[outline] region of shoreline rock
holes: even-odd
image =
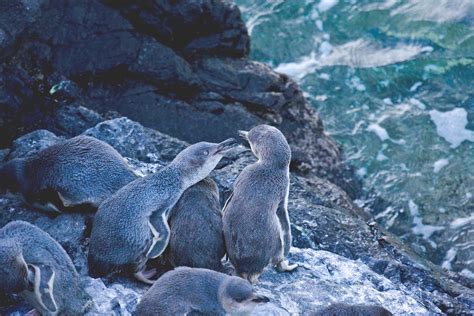
[[[330,294],[339,289],[345,293],[344,298],[346,303],[378,303],[392,310],[393,314],[403,314],[413,308],[413,314],[418,312],[466,314],[474,308],[474,291],[455,281],[453,275],[418,257],[395,237],[365,218],[365,213],[352,206],[351,202],[339,187],[325,183],[316,186],[313,181],[292,173],[289,208],[294,238],[291,258],[304,266],[296,272],[279,274],[270,269],[266,270],[258,287],[265,291],[272,291],[273,303],[256,311],[256,314],[294,312],[316,309],[320,304],[334,302],[341,297]],[[55,218],[31,209],[18,199],[2,196],[0,202],[3,212],[0,218],[0,226],[17,219],[29,221],[50,233],[67,251],[97,300],[99,313],[110,309],[127,316],[134,308],[147,287],[125,277],[119,277],[109,280],[95,280],[87,277],[86,252],[93,214],[76,212],[63,214]],[[124,117],[102,122],[84,132],[107,142],[127,157],[131,167],[140,175],[150,174],[168,163],[187,143],[145,127]],[[229,160],[220,165],[210,176],[218,183],[223,204],[235,178],[242,168],[255,159],[249,150],[239,149]],[[20,156],[32,154],[42,145],[46,146],[62,139],[42,130],[24,136],[15,142],[15,151]],[[359,291],[363,291],[368,295],[360,297]],[[154,153],[152,160],[148,153]],[[314,287],[321,289],[314,291]]]

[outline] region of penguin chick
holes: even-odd
[[[149,274],[144,271],[148,259],[160,256],[168,244],[170,236],[170,230],[167,220],[171,210],[186,189],[205,178],[216,166],[225,153],[237,145],[234,139],[228,139],[220,144],[203,142],[192,145],[180,152],[170,164],[154,174],[136,180],[128,184],[102,203],[94,219],[88,257],[89,271],[92,277],[106,276],[114,272],[129,270],[141,281],[151,283]]]
[[[70,258],[64,250],[51,236],[34,225],[21,221],[13,221],[4,226],[0,231],[0,280],[0,290],[6,293],[18,293],[42,315],[81,315],[91,308],[93,303],[89,295],[84,290],[80,282],[79,276]]]
[[[277,128],[266,125],[258,125],[248,132],[240,131],[241,136],[249,142],[251,149],[259,161],[244,168],[237,178],[234,183],[233,192],[227,201],[223,211],[223,229],[227,253],[238,274],[253,283],[257,282],[258,278],[266,266],[270,264],[277,267],[279,271],[290,271],[296,268],[296,265],[290,265],[286,259],[291,246],[291,237],[290,222],[287,209],[289,189],[289,167],[291,156],[290,148],[284,135]]]
[[[216,183],[208,177],[192,186],[185,191],[171,212],[168,222],[171,230],[169,245],[166,252],[166,256],[170,262],[174,267],[183,266],[212,269],[218,271],[224,271],[221,261],[225,253],[225,248],[222,230],[222,218],[219,200],[219,192]]]
[[[139,316],[158,315],[185,315],[190,314],[219,315],[248,313],[254,309],[258,304],[269,302],[267,297],[255,294],[250,283],[240,278],[231,276],[210,270],[198,268],[181,267],[168,272],[158,279],[155,283],[142,298],[134,315]]]
[[[329,306],[311,315],[314,316],[390,316],[393,314],[386,309],[380,306],[358,305],[350,305],[341,303],[337,303]]]
[[[26,202],[35,207],[50,212],[59,212],[63,209],[84,205],[96,209],[100,203],[126,184],[136,179],[136,175],[131,170],[122,156],[112,147],[106,143],[91,137],[81,135],[53,145],[40,151],[31,157],[12,159],[0,168],[0,175],[3,185],[2,191],[6,190],[20,195]]]

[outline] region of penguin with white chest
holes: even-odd
[[[85,292],[73,263],[65,251],[51,236],[34,225],[21,221],[15,221],[7,224],[0,231],[0,290],[4,293],[18,293],[42,315],[83,315],[93,304],[89,295]]]
[[[289,189],[289,167],[291,156],[290,148],[283,134],[274,127],[266,125],[258,125],[248,132],[240,131],[240,135],[250,143],[251,150],[258,159],[255,163],[245,167],[234,182],[233,192],[227,201],[223,211],[223,229],[228,257],[239,275],[253,283],[257,282],[258,278],[266,266],[271,264],[281,271],[291,271],[298,266],[289,264],[287,258],[291,245],[291,237],[290,222],[287,208]]]
[[[186,189],[205,178],[216,166],[226,152],[237,145],[234,139],[228,139],[220,143],[214,143],[202,142],[189,146],[178,154],[171,163],[156,173],[136,180],[123,187],[101,204],[94,218],[88,257],[89,272],[92,277],[103,277],[115,272],[126,271],[134,273],[135,277],[141,281],[148,283],[153,283],[150,279],[151,275],[145,271],[146,262],[161,255],[169,243],[170,229],[167,221],[171,210]]]

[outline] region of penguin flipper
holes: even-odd
[[[56,274],[54,270],[49,266],[42,264],[28,264],[29,269],[28,278],[29,282],[33,284],[33,288],[35,296],[39,304],[46,310],[52,313],[58,312],[58,307],[54,298],[54,282]]]
[[[222,209],[222,214],[224,214],[228,205],[231,200],[233,196],[233,191],[232,191],[224,204],[223,208]]]
[[[156,258],[162,254],[166,248],[169,243],[170,237],[170,228],[167,221],[166,216],[166,212],[161,213],[155,212],[149,217],[148,225],[151,231],[153,237],[151,246],[148,251],[146,255],[147,258]]]

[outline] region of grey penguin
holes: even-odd
[[[166,273],[158,279],[155,283],[144,295],[138,305],[134,315],[138,316],[157,315],[218,315],[248,313],[252,310],[259,304],[269,302],[269,298],[255,293],[250,283],[240,278],[211,270],[198,268],[180,267]]]
[[[149,280],[151,271],[145,271],[147,259],[156,258],[162,254],[168,244],[170,236],[170,230],[167,220],[172,209],[186,189],[205,178],[216,166],[226,152],[238,145],[234,139],[228,139],[220,143],[200,142],[187,147],[176,156],[172,162],[154,174],[135,180],[122,188],[101,204],[94,218],[90,242],[88,258],[89,272],[92,277],[103,277],[116,272],[133,272],[138,280],[151,284],[153,281]]]
[[[211,269],[218,271],[224,271],[221,260],[225,254],[225,247],[222,229],[222,220],[221,209],[219,199],[219,192],[216,183],[208,177],[203,180],[188,188],[171,211],[168,221],[171,231],[169,245],[165,253],[167,258],[173,267],[182,266]]]
[[[380,306],[368,305],[350,305],[342,303],[335,303],[310,315],[315,316],[390,316],[393,314],[386,309]]]
[[[81,315],[94,305],[91,298],[85,291],[80,281],[79,276],[70,258],[63,248],[48,234],[32,224],[21,221],[12,221],[0,229],[0,290],[4,293],[14,293],[19,294],[42,315]]]
[[[239,134],[249,142],[253,154],[257,157],[258,161],[245,167],[234,182],[233,190],[223,209],[223,229],[228,257],[235,268],[237,274],[245,278],[254,284],[267,265],[271,264],[281,271],[290,271],[296,268],[296,264],[290,265],[286,258],[289,252],[292,241],[289,216],[287,209],[289,189],[289,167],[291,156],[290,148],[285,137],[277,128],[267,125],[258,125],[247,132],[239,130]]]
[[[41,150],[33,156],[13,159],[4,164],[0,169],[0,175],[3,185],[2,191],[8,191],[19,194],[26,202],[36,207],[49,212],[59,212],[65,209],[81,205],[96,209],[100,203],[126,184],[136,179],[136,176],[122,156],[112,147],[103,141],[87,136],[80,135],[56,144]]]

